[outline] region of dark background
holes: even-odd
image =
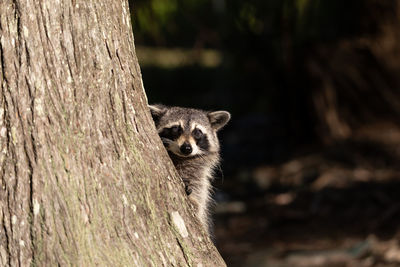
[[[356,0],[350,1],[290,0],[137,0],[130,3],[136,48],[149,102],[214,110],[225,109],[232,113],[232,121],[220,134],[223,162],[215,182],[216,194],[215,234],[217,247],[229,266],[400,266],[400,124],[400,4],[393,0]]]

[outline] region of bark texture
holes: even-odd
[[[0,244],[0,266],[68,266],[221,266],[225,264],[196,219],[185,195],[183,186],[157,135],[148,110],[139,67],[135,53],[128,5],[125,0],[1,0],[0,5]]]

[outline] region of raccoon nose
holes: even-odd
[[[188,143],[183,143],[181,147],[180,146],[180,150],[184,155],[188,155],[192,152],[192,148],[190,144]]]

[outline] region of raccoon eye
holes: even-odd
[[[182,130],[181,126],[177,125],[178,126],[172,126],[169,130],[169,134],[172,139],[176,139],[182,134]]]
[[[170,128],[171,132],[173,135],[176,135],[180,134],[180,126],[174,126]]]
[[[192,134],[195,139],[200,139],[203,135],[202,131],[196,128],[196,129],[193,130]]]
[[[172,140],[176,140],[181,134],[182,133],[182,129],[179,125],[168,128],[164,128],[159,134],[160,137],[165,138]]]

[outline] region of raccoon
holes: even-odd
[[[211,225],[209,217],[209,210],[211,198],[211,184],[214,168],[218,166],[220,159],[219,153],[220,149],[217,133],[230,119],[231,115],[226,111],[221,111],[209,112],[197,109],[178,107],[169,107],[162,105],[149,105],[150,110],[159,135],[169,155],[184,183],[186,192],[196,209],[197,216],[204,227],[210,233],[211,229]]]

